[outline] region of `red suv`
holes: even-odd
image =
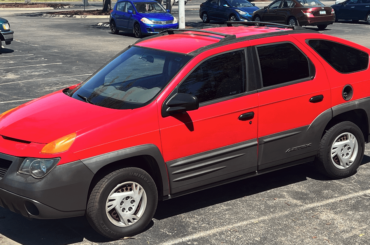
[[[52,219],[86,215],[93,228],[104,236],[114,239],[135,234],[143,230],[151,220],[156,210],[158,200],[165,200],[203,189],[295,165],[314,161],[319,170],[332,178],[342,178],[354,174],[362,161],[365,143],[369,138],[370,94],[369,49],[344,40],[297,27],[252,26],[248,23],[231,22],[229,26],[199,30],[170,30],[159,35],[143,39],[126,49],[85,82],[45,96],[3,113],[0,118],[0,205],[29,218]]]

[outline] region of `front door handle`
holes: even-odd
[[[250,112],[242,114],[241,114],[238,119],[242,121],[244,121],[249,120],[254,118],[254,112]]]
[[[318,96],[314,96],[310,98],[309,102],[313,103],[317,103],[322,101],[324,97],[323,95],[316,95]]]

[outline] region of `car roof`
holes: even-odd
[[[312,30],[307,30],[303,28],[296,28],[297,30],[290,26],[284,27],[284,25],[280,25],[280,27],[268,26],[248,26],[242,25],[240,26],[228,26],[196,30],[192,29],[186,30],[177,30],[181,32],[179,33],[175,30],[167,32],[170,34],[162,33],[155,36],[142,39],[135,43],[135,46],[158,49],[173,52],[195,55],[208,47],[222,46],[231,43],[254,39],[263,37],[284,35],[298,33],[307,32],[312,33]]]

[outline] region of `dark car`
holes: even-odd
[[[262,9],[254,12],[253,16],[253,20],[256,21],[274,22],[279,23],[293,25],[298,25],[302,26],[304,25],[317,26],[321,30],[325,29],[328,25],[332,24],[335,20],[335,16],[334,11],[331,7],[327,7],[318,0],[277,0]]]
[[[337,21],[341,19],[346,20],[351,20],[354,22],[362,21],[366,21],[369,25],[370,23],[370,0],[350,0],[334,5],[331,7],[335,10],[336,18],[335,20]]]
[[[115,5],[113,10],[110,16],[110,28],[113,34],[118,34],[120,30],[133,33],[135,37],[139,38],[147,34],[155,34],[167,29],[178,29],[178,23],[177,19],[165,10],[162,5],[155,1],[149,0],[125,0],[123,1],[118,1]]]
[[[228,20],[233,21],[248,21],[252,20],[252,16],[254,11],[258,10],[260,8],[253,6],[255,5],[245,0],[208,0],[200,5],[199,15],[204,23],[208,23],[210,20],[221,21],[223,22]]]
[[[13,36],[14,32],[10,30],[10,25],[8,21],[6,19],[0,18],[0,51],[1,53],[2,45],[3,40],[7,46],[8,45],[13,41]]]

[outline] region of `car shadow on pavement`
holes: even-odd
[[[320,181],[330,180],[317,172],[314,168],[312,163],[309,163],[284,169],[259,176],[239,181],[205,190],[159,203],[154,219],[163,220],[178,215],[218,204],[253,195],[308,180],[308,178]],[[4,236],[20,244],[31,245],[47,245],[51,244],[55,245],[70,244],[82,242],[91,242],[102,243],[111,241],[100,235],[91,228],[87,220],[83,217],[72,218],[60,220],[29,220],[18,214],[13,213],[6,209],[0,208],[0,245]],[[370,157],[365,155],[361,165],[370,162]],[[154,223],[153,221],[147,226],[146,230],[153,228]],[[124,238],[121,240],[132,239],[136,238]]]
[[[13,49],[4,48],[0,50],[0,55],[5,55],[11,53],[15,52],[14,51]]]

